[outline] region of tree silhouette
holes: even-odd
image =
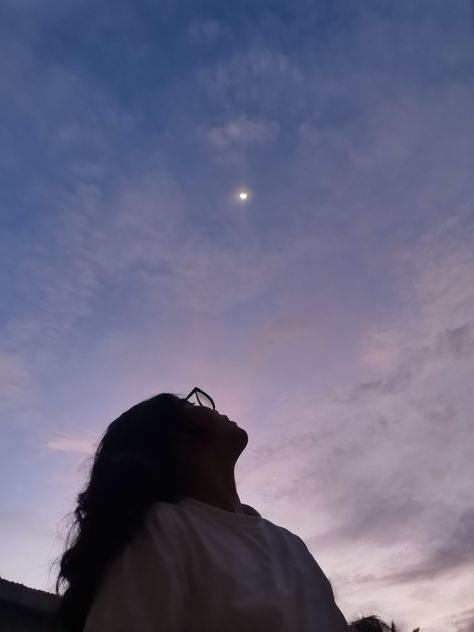
[[[351,622],[349,626],[350,632],[398,632],[398,629],[394,622],[392,621],[390,626],[388,625],[376,615],[372,615],[368,616],[365,616]],[[412,632],[420,632],[420,628],[418,627]]]

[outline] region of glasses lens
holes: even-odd
[[[213,408],[213,406],[211,401],[209,397],[201,393],[195,393],[195,395],[199,404],[206,407]]]

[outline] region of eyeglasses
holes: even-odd
[[[197,400],[198,405],[205,406],[211,408],[215,411],[215,406],[213,401],[211,397],[203,391],[196,386],[187,397],[182,400],[185,401],[189,401],[194,404],[196,402],[192,400]]]

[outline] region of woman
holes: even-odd
[[[211,398],[196,387],[186,398],[167,393],[159,394],[132,407],[109,425],[97,449],[87,486],[78,496],[78,505],[74,513],[76,533],[72,544],[62,556],[56,590],[67,580],[68,586],[62,597],[59,614],[63,632],[212,632],[216,631],[337,632],[347,631],[347,623],[335,603],[331,585],[299,537],[265,519],[253,508],[240,502],[235,483],[234,468],[249,439],[246,431],[217,411]]]

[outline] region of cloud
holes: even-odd
[[[448,614],[440,619],[440,625],[444,625],[444,629],[451,629],[455,632],[474,632],[474,608],[468,606],[468,608],[454,614]]]
[[[462,513],[450,534],[432,554],[430,558],[413,568],[409,568],[399,573],[382,577],[380,581],[386,581],[394,584],[402,582],[414,582],[426,580],[434,580],[441,575],[449,573],[463,566],[474,567],[474,506]]]
[[[205,133],[208,143],[213,147],[216,152],[215,156],[218,162],[224,165],[244,167],[246,157],[245,155],[246,149],[252,146],[271,143],[277,139],[278,129],[278,124],[272,121],[253,120],[245,115],[241,115],[223,125],[211,127]]]
[[[305,74],[298,61],[276,47],[270,47],[258,39],[253,40],[248,32],[238,38],[239,46],[230,48],[226,56],[221,56],[207,65],[197,68],[194,76],[196,89],[205,101],[218,102],[227,109],[238,114],[256,108],[264,117],[274,116],[291,102],[296,109],[303,99],[301,91],[304,87]]]
[[[97,444],[97,439],[90,437],[73,437],[59,436],[47,442],[44,447],[52,451],[57,451],[89,455],[94,452]]]

